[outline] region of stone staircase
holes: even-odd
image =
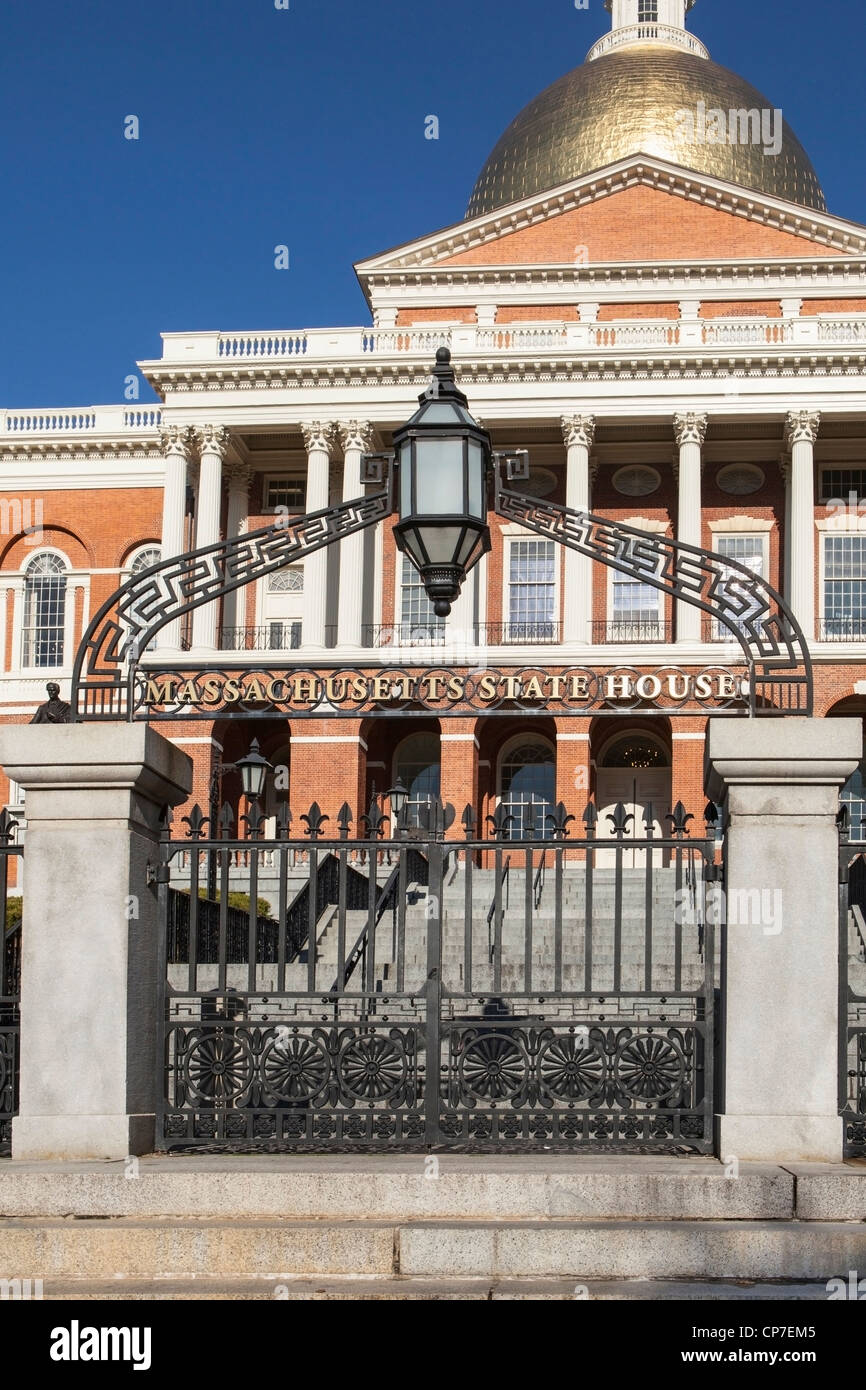
[[[337,1156],[158,1157],[120,1163],[0,1163],[0,1277],[41,1279],[46,1299],[265,1299],[275,1300],[534,1299],[821,1299],[828,1298],[827,1281],[866,1268],[866,1165],[741,1164],[735,1174],[712,1158],[346,1154]]]

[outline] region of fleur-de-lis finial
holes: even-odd
[[[574,815],[568,814],[564,803],[560,801],[552,812],[546,813],[546,820],[550,822],[555,840],[569,837],[568,825],[575,820]]]
[[[208,824],[210,818],[204,816],[201,806],[197,802],[193,807],[189,815],[182,818],[182,822],[188,825],[187,839],[200,840],[204,837],[204,828]]]
[[[634,814],[627,811],[625,805],[620,802],[615,807],[613,813],[608,813],[606,817],[612,824],[613,829],[611,833],[618,839],[622,839],[627,832],[629,823],[635,820]]]
[[[694,819],[694,815],[687,812],[682,801],[678,801],[672,814],[667,815],[666,819],[671,823],[673,838],[681,838],[689,835],[688,822]]]
[[[317,840],[322,833],[322,826],[331,818],[324,816],[318,803],[314,802],[307,813],[299,818],[308,826],[304,834],[312,840]]]

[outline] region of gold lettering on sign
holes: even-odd
[[[263,686],[260,680],[255,676],[245,688],[244,695],[244,700],[259,702],[265,702],[267,697]]]
[[[199,699],[199,694],[194,680],[190,678],[182,684],[178,691],[178,701],[193,704],[197,703]]]
[[[146,685],[145,702],[151,704],[174,703],[174,689],[176,682],[176,677],[168,676],[153,678],[148,678]]]
[[[267,698],[274,703],[282,703],[286,698],[286,688],[285,681],[280,678],[270,680],[267,686]],[[282,693],[277,693],[278,686]]]
[[[623,674],[607,674],[604,679],[605,695],[607,699],[628,698],[634,696],[634,688],[630,676]]]
[[[367,699],[368,693],[368,683],[365,677],[355,676],[352,681],[352,699],[358,701],[363,701]]]
[[[318,698],[318,681],[313,676],[300,676],[294,681],[293,698],[296,703],[315,703]]]
[[[734,677],[729,674],[720,673],[717,678],[718,694],[717,698],[722,699],[734,698],[738,692]]]
[[[572,700],[585,700],[589,698],[588,680],[586,676],[580,675],[572,675],[570,679],[570,684],[569,695]]]
[[[697,699],[704,699],[709,698],[712,694],[712,686],[710,676],[706,673],[702,673],[696,679],[694,686],[694,694]]]
[[[226,703],[233,703],[238,702],[241,698],[241,689],[236,679],[230,678],[224,683],[223,690],[223,698]]]
[[[465,693],[465,681],[463,677],[459,675],[453,675],[449,678],[447,691],[449,699],[455,701],[462,699]]]
[[[521,683],[519,677],[511,676],[503,677],[504,694],[506,699],[519,699],[521,691]]]
[[[532,676],[527,683],[522,693],[523,698],[528,699],[543,700],[544,696],[541,688],[540,681],[538,676]]]
[[[347,681],[345,678],[340,678],[329,676],[326,681],[326,697],[328,701],[333,704],[341,704],[346,697]]]
[[[496,683],[496,678],[490,674],[485,674],[481,679],[478,686],[478,692],[481,698],[487,700],[495,699],[497,694]]]
[[[391,689],[392,685],[391,678],[387,676],[378,676],[374,678],[372,685],[371,698],[377,702],[385,701],[391,698]]]
[[[211,676],[206,679],[203,684],[201,697],[202,703],[209,704],[215,704],[219,703],[222,697],[222,688],[221,683],[218,678]]]

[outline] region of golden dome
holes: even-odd
[[[636,153],[653,155],[688,169],[817,210],[825,210],[825,201],[815,170],[792,129],[784,122],[780,152],[765,153],[765,143],[711,143],[683,139],[682,111],[696,114],[701,102],[706,112],[754,110],[772,112],[772,105],[746,80],[694,52],[652,44],[633,44],[608,53],[569,72],[530,102],[508,127],[488,159],[476,183],[466,215],[471,218],[560,185]]]

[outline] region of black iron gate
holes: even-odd
[[[376,804],[356,824],[345,805],[333,824],[315,804],[296,824],[284,809],[272,841],[260,838],[262,819],[252,806],[243,840],[226,807],[213,828],[196,807],[178,838],[166,819],[158,873],[162,925],[159,1148],[165,1149],[462,1149],[601,1148],[712,1151],[715,933],[721,870],[714,826],[694,838],[685,808],[677,806],[664,837],[654,834],[654,812],[647,807],[640,839],[624,806],[601,819],[590,804],[578,824],[562,805],[513,840],[509,816],[499,812],[483,839],[468,807],[456,840],[453,808],[431,805],[419,831],[397,824],[386,840],[386,819]]]
[[[20,982],[21,924],[17,898],[9,899],[8,892],[10,858],[22,856],[22,846],[14,842],[17,825],[5,808],[0,814],[0,899],[4,912],[2,943],[0,947],[0,1156],[11,1153],[11,1125],[18,1108],[20,1017]]]
[[[857,840],[851,840],[848,810],[844,803],[839,815],[840,839],[839,881],[840,929],[840,1107],[844,1124],[845,1156],[866,1156],[866,843],[860,826]]]

